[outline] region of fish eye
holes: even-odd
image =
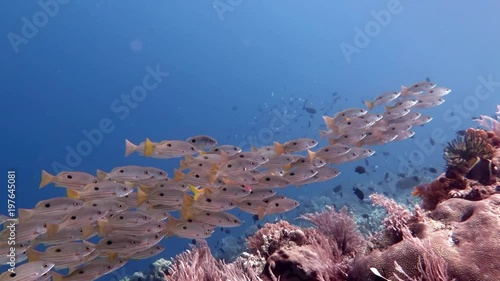
[[[147,216],[143,216],[143,220],[148,220],[148,217]]]
[[[237,147],[233,147],[233,148],[236,152],[238,149]]]
[[[71,175],[67,175],[68,180],[69,179],[72,179],[74,177]]]
[[[214,150],[215,152],[219,152],[219,148],[215,148]],[[209,158],[204,158],[207,159]]]

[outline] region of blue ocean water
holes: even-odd
[[[472,4],[464,1],[317,1],[310,3],[299,1],[270,1],[220,0],[205,3],[161,1],[72,1],[41,0],[4,3],[0,18],[1,56],[0,110],[2,139],[0,168],[7,184],[7,170],[16,171],[16,208],[31,208],[40,200],[66,195],[64,189],[51,186],[38,190],[41,169],[53,173],[68,169],[93,173],[98,169],[108,171],[117,166],[136,164],[156,166],[172,173],[179,160],[158,160],[136,156],[124,157],[124,138],[137,143],[146,139],[181,139],[200,134],[209,134],[221,143],[239,145],[246,149],[302,137],[320,138],[318,132],[324,126],[321,116],[352,107],[363,107],[362,102],[386,91],[399,90],[401,84],[409,85],[427,78],[453,90],[442,106],[424,111],[435,118],[432,122],[416,130],[416,138],[376,148],[378,154],[368,160],[376,171],[367,176],[353,173],[357,162],[339,166],[342,174],[333,180],[300,188],[290,187],[279,192],[294,198],[319,194],[340,183],[346,186],[380,180],[387,171],[408,172],[416,167],[432,166],[443,167],[442,146],[455,136],[455,132],[474,125],[472,118],[481,114],[492,115],[500,101],[500,39],[497,35],[499,2],[490,0]],[[161,242],[168,248],[161,257],[171,257],[187,247],[190,240],[171,238]],[[157,258],[127,263],[126,274],[143,269]],[[7,187],[0,192],[1,214],[7,214]],[[312,116],[303,110],[305,100],[319,112]],[[217,232],[209,241],[212,247],[226,233]],[[243,231],[242,227],[230,230],[236,235]],[[433,146],[428,144],[431,137],[437,143]],[[390,152],[390,156],[382,156],[383,151]]]

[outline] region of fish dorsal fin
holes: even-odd
[[[278,142],[274,142],[274,149],[276,153],[276,154],[280,155],[284,153],[284,149],[285,149],[284,145],[282,145],[282,144]]]
[[[225,163],[230,160],[230,157],[229,156],[225,151],[221,150],[220,153],[221,158],[220,161],[221,165],[223,163]]]
[[[141,188],[138,188],[137,191],[137,207],[139,207],[149,198],[149,194]]]
[[[146,157],[151,156],[154,152],[155,146],[152,141],[148,138],[146,138],[144,148],[144,154]]]
[[[107,174],[107,173],[101,170],[97,169],[96,172],[96,177],[101,181],[102,181],[106,178]]]

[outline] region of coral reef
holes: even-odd
[[[253,235],[247,238],[247,251],[239,255],[234,262],[228,263],[215,259],[211,254],[206,242],[200,240],[192,249],[177,256],[163,275],[165,280],[249,281],[300,281],[371,281],[384,280],[427,281],[466,281],[470,280],[493,281],[500,280],[500,235],[500,184],[496,167],[500,162],[500,125],[497,120],[484,118],[493,122],[491,131],[468,129],[464,137],[460,137],[448,144],[444,153],[448,170],[432,182],[417,185],[412,194],[421,198],[421,204],[415,206],[412,210],[378,193],[369,196],[373,205],[383,207],[387,213],[381,222],[384,228],[365,238],[361,233],[354,217],[345,207],[338,212],[332,207],[327,207],[323,211],[305,214],[298,217],[313,226],[295,226],[284,220],[258,227]],[[366,220],[367,229],[377,229],[371,227],[380,216],[380,209],[355,219]]]

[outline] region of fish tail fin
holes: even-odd
[[[208,180],[210,185],[212,185],[216,180],[218,176],[219,168],[215,163],[210,169],[210,171],[208,173]]]
[[[194,195],[193,194],[193,198],[195,201],[198,200],[199,196],[203,193],[203,190],[198,189],[197,187],[191,184],[189,184],[189,188]]]
[[[44,170],[42,170],[41,182],[40,183],[39,188],[41,188],[49,184],[53,181],[54,177],[54,176]]]
[[[101,170],[97,169],[96,172],[96,177],[101,181],[102,181],[106,178],[107,174],[107,173]]]
[[[31,262],[40,261],[40,252],[37,251],[31,248],[28,248],[26,253],[28,258],[28,262]]]
[[[185,174],[180,171],[176,169],[174,171],[174,176],[173,180],[176,182],[182,181],[185,178]]]
[[[52,238],[58,233],[59,229],[59,225],[57,224],[50,224],[50,223],[46,225],[47,230],[47,234],[48,238]]]
[[[406,96],[409,92],[409,91],[408,87],[407,87],[403,85],[401,85],[401,96]]]
[[[97,222],[99,236],[104,237],[109,234],[112,230],[111,224],[110,224],[108,220],[104,219],[99,219]]]
[[[140,207],[144,202],[148,200],[149,196],[149,194],[141,188],[138,188],[137,191],[137,207]]]
[[[98,231],[94,225],[89,225],[83,228],[82,229],[82,235],[83,239],[87,240],[88,239],[94,236]]]
[[[137,145],[134,144],[127,139],[125,139],[125,157],[126,157],[133,153],[137,150]]]
[[[284,145],[283,145],[278,142],[274,142],[274,149],[277,154],[280,155],[284,153]]]
[[[308,149],[308,151],[307,149],[309,159],[311,163],[314,163],[314,161],[316,158],[316,153]]]
[[[152,141],[148,138],[146,138],[144,149],[144,155],[147,156],[147,157],[152,155],[154,151],[155,147],[155,146]]]
[[[191,155],[186,155],[184,160],[182,160],[180,161],[180,165],[179,170],[184,170],[189,169],[189,164],[193,162],[194,161],[194,157]]]
[[[29,209],[24,209],[20,208],[19,210],[18,208],[18,213],[19,223],[24,223],[28,221],[33,216],[34,212],[33,210]]]
[[[64,281],[64,278],[65,276],[59,273],[52,271],[50,273],[53,281]]]
[[[256,152],[259,150],[254,146],[252,144],[251,148],[251,152]]]
[[[372,109],[374,105],[374,103],[370,101],[364,101],[364,103],[368,109],[368,110],[372,110]]]
[[[66,190],[66,194],[68,198],[75,199],[79,199],[80,197],[80,196],[79,192],[68,188]]]
[[[262,207],[258,207],[257,209],[258,215],[259,220],[261,220],[265,217],[266,213],[266,208]]]

